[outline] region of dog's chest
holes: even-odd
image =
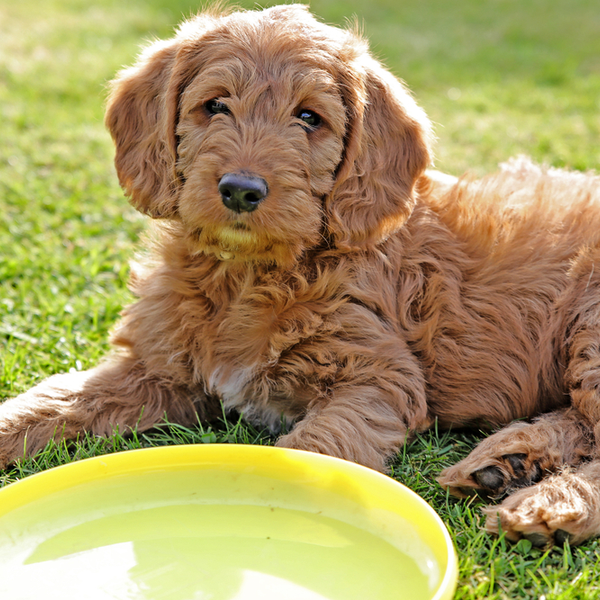
[[[217,307],[215,302],[208,303],[211,307],[203,317],[195,370],[200,371],[207,393],[221,397],[226,405],[238,408],[252,397],[253,405],[272,403],[274,397],[292,396],[289,379],[282,375],[281,358],[294,354],[296,347],[318,335],[325,326],[324,318],[318,309],[319,304],[306,298],[301,298],[288,286],[265,286],[255,285],[246,287]]]
[[[202,376],[207,391],[224,399],[234,401],[242,398],[245,390],[253,379],[264,370],[269,361],[270,355],[275,362],[277,352],[273,345],[271,338],[270,323],[261,315],[252,310],[242,310],[238,303],[220,309],[214,319],[208,320],[204,328],[202,356]]]

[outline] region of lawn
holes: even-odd
[[[141,41],[169,35],[180,18],[195,11],[198,5],[185,0],[18,0],[0,0],[0,331],[0,398],[14,396],[51,373],[93,366],[107,350],[107,332],[131,297],[126,287],[129,262],[146,222],[125,202],[112,165],[112,145],[102,123],[106,83],[122,65],[131,64]],[[528,154],[539,162],[583,170],[600,168],[600,16],[597,0],[372,0],[314,0],[312,9],[329,22],[340,23],[357,14],[377,56],[408,83],[436,125],[438,168],[456,174],[469,170],[481,175],[514,154]],[[433,480],[442,467],[466,455],[480,434],[429,432],[407,446],[394,463],[393,475],[431,502],[452,531],[460,559],[460,579],[456,599],[590,599],[600,597],[600,544],[595,540],[579,548],[561,547],[545,553],[524,540],[516,545],[482,534],[478,505],[449,499]],[[168,427],[124,439],[117,431],[109,441],[88,437],[73,445],[49,446],[40,456],[0,475],[2,485],[51,466],[102,453],[143,446],[189,442],[237,441],[247,443],[273,443],[267,435],[238,423],[224,423],[220,429]]]

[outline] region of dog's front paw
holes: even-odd
[[[349,439],[323,427],[319,426],[318,422],[306,423],[301,422],[289,433],[278,439],[276,443],[277,446],[324,454],[357,463],[382,472],[386,470],[386,455],[378,451],[366,441],[359,438]]]
[[[582,475],[575,473],[564,473],[549,478],[530,488],[519,490],[507,498],[498,506],[488,507],[483,510],[487,515],[486,530],[492,533],[504,532],[509,540],[516,541],[523,538],[528,539],[535,547],[543,547],[554,543],[561,544],[568,540],[573,546],[600,533],[600,489],[597,483]]]

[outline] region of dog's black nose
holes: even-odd
[[[245,212],[251,212],[255,210],[260,202],[267,196],[268,188],[266,181],[260,177],[238,173],[226,173],[221,179],[218,186],[224,205],[229,209],[238,213]]]

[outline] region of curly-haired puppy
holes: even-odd
[[[500,426],[525,417],[488,438],[462,462],[444,472],[439,481],[457,494],[510,495],[490,512],[489,530],[501,525],[511,540],[524,536],[539,544],[570,539],[573,544],[600,533],[600,460],[597,456],[600,433],[600,181],[596,177],[539,168],[523,160],[512,161],[496,174],[480,180],[454,178],[425,171],[431,160],[429,122],[404,87],[369,54],[366,43],[355,34],[319,23],[303,7],[291,5],[256,12],[204,13],[183,24],[173,39],[149,46],[135,66],[116,77],[108,103],[106,122],[116,145],[116,167],[121,183],[135,208],[162,222],[148,263],[131,277],[137,302],[125,310],[113,338],[116,352],[95,370],[53,377],[0,407],[0,456],[3,464],[41,448],[51,437],[73,437],[85,430],[107,435],[115,426],[149,428],[165,417],[185,425],[207,415],[214,398],[277,433],[282,422],[294,427],[279,439],[278,445],[326,453],[382,470],[410,433],[425,430],[436,420],[443,426]]]

